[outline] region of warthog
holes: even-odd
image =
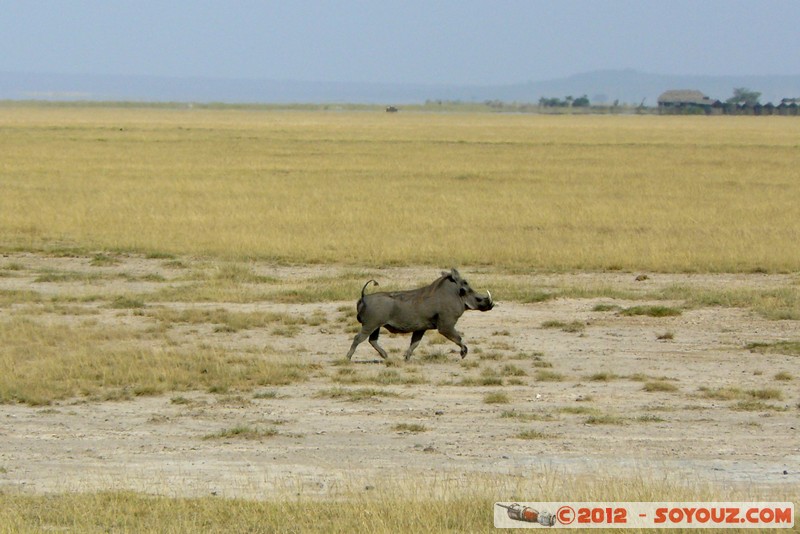
[[[448,272],[443,272],[441,277],[428,286],[413,290],[364,294],[369,283],[379,284],[372,279],[363,286],[360,299],[357,304],[357,319],[362,325],[361,331],[356,335],[346,358],[351,359],[358,345],[368,338],[371,344],[385,360],[388,354],[378,343],[380,328],[385,327],[390,333],[412,333],[410,345],[404,356],[408,361],[427,330],[436,329],[441,334],[458,345],[462,359],[467,355],[468,348],[462,341],[461,335],[455,329],[455,324],[466,310],[489,311],[494,305],[490,292],[486,297],[477,294],[461,276],[455,268]]]

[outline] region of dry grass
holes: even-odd
[[[760,342],[750,343],[745,347],[753,352],[760,353],[773,353],[791,355],[796,356],[800,355],[800,341],[781,341],[777,342],[769,343]]]
[[[798,271],[800,161],[798,120],[739,117],[570,116],[565,117],[476,114],[431,115],[410,113],[388,119],[383,113],[325,113],[252,111],[30,108],[0,108],[0,144],[3,154],[4,191],[0,199],[0,247],[13,249],[137,251],[167,257],[185,255],[267,259],[300,263],[481,265],[542,269],[631,269],[657,271]]]
[[[382,369],[370,372],[360,373],[351,367],[338,368],[336,374],[332,377],[332,381],[343,384],[369,384],[392,385],[408,385],[421,384],[426,382],[425,378],[416,374],[414,369],[408,373],[403,373],[393,369]]]
[[[199,324],[204,323],[215,324],[218,331],[235,332],[243,329],[262,328],[269,325],[278,324],[284,326],[295,326],[306,323],[304,318],[290,314],[270,312],[234,312],[221,308],[208,309],[196,308],[178,310],[167,308],[161,308],[147,313],[161,322],[169,325],[177,323]]]
[[[665,299],[679,299],[684,300],[690,305],[702,307],[714,306],[751,308],[770,320],[800,320],[800,288],[795,285],[766,290],[746,288],[728,288],[720,289],[700,288],[683,285],[676,285],[667,288],[654,297]]]
[[[555,469],[523,476],[485,477],[474,475],[464,480],[413,478],[380,479],[367,484],[352,481],[327,498],[319,499],[311,495],[293,495],[266,501],[216,497],[177,498],[124,491],[35,495],[0,493],[0,523],[4,532],[43,531],[98,532],[301,532],[342,533],[362,532],[385,533],[495,532],[493,521],[494,502],[503,500],[530,501],[564,501],[564,494],[576,501],[648,502],[725,501],[797,501],[796,492],[760,489],[755,484],[746,490],[717,487],[675,476],[617,476],[598,472],[586,477],[565,476]],[[538,433],[522,432],[519,439],[542,439]]]
[[[116,399],[201,388],[221,392],[231,389],[248,390],[258,386],[286,384],[306,380],[311,366],[287,362],[282,357],[227,353],[223,350],[205,346],[173,347],[166,343],[152,344],[153,336],[159,334],[118,327],[111,329],[92,324],[72,326],[23,318],[0,321],[0,402],[23,402],[36,405],[74,397],[85,397],[99,399]]]
[[[755,390],[744,390],[734,387],[728,387],[712,389],[711,388],[701,387],[699,391],[701,396],[704,398],[719,400],[740,400],[747,401],[754,400],[758,401],[765,400],[783,400],[784,396],[780,389],[772,388],[766,388]]]

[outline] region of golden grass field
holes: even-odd
[[[340,263],[364,266],[409,265],[480,265],[519,270],[585,270],[628,269],[701,272],[795,271],[800,267],[800,122],[786,117],[563,116],[354,112],[326,112],[0,107],[1,164],[0,229],[4,249],[133,251],[148,254],[180,254],[299,263]]]
[[[762,440],[780,441],[798,409],[800,285],[800,121],[787,117],[560,116],[442,113],[4,106],[0,106],[0,408],[22,406],[34,422],[49,418],[74,421],[73,406],[132,403],[142,398],[170,397],[171,427],[207,417],[220,432],[188,437],[186,455],[231,447],[214,439],[247,440],[233,430],[251,430],[256,449],[274,447],[263,427],[234,427],[226,418],[235,403],[247,418],[267,406],[293,409],[306,385],[319,405],[355,404],[368,422],[372,403],[389,420],[394,399],[411,397],[415,388],[459,399],[447,415],[464,424],[454,440],[474,440],[471,416],[519,433],[497,442],[543,441],[568,447],[612,434],[653,434],[669,443],[673,427],[694,428],[719,419],[723,429],[750,441],[741,463],[761,456]],[[44,493],[1,489],[24,468],[0,452],[0,533],[38,531],[113,532],[485,532],[494,531],[488,511],[497,499],[660,501],[788,499],[797,502],[797,489],[769,479],[744,487],[653,473],[564,476],[557,472],[509,476],[475,475],[436,481],[387,473],[369,492],[357,484],[317,499],[313,493],[247,498],[173,496],[166,487],[142,493],[123,487]],[[365,280],[380,277],[382,289],[417,286],[449,266],[458,266],[478,290],[488,286],[505,307],[478,317],[467,331],[473,352],[461,363],[432,332],[414,362],[361,367],[341,360],[355,330],[353,304]],[[438,430],[402,414],[387,441],[394,443],[410,432],[436,437]],[[312,430],[299,438],[281,427],[274,439],[290,447],[319,438]],[[693,448],[716,447],[703,435],[688,435],[681,461],[693,460]],[[525,400],[533,390],[546,392],[548,412],[531,411]],[[408,340],[386,340],[393,361]],[[596,393],[575,404],[575,391]],[[357,357],[373,354],[365,343]]]
[[[468,481],[457,483],[444,480],[424,485],[395,483],[377,492],[345,491],[335,500],[284,499],[277,501],[261,501],[207,497],[191,499],[157,497],[128,492],[65,495],[57,499],[47,496],[9,496],[0,512],[0,532],[28,532],[43,527],[53,530],[87,533],[104,532],[141,532],[145,533],[200,532],[220,533],[237,532],[311,532],[343,534],[360,533],[395,533],[400,532],[432,534],[443,533],[496,532],[490,513],[498,495],[510,495],[522,501],[532,494],[542,501],[565,501],[564,494],[574,501],[593,501],[599,493],[616,502],[683,501],[690,499],[703,502],[719,500],[719,491],[702,484],[690,488],[680,485],[671,477],[657,481],[605,475],[567,480],[550,472],[537,480],[523,478],[499,480],[486,477],[474,477]],[[754,493],[728,491],[726,497],[730,499],[753,499]]]

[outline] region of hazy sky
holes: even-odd
[[[630,69],[663,74],[698,74],[721,75],[800,74],[800,0],[440,0],[221,1],[186,0],[4,0],[0,6],[0,72],[122,74],[187,77],[256,78],[275,80],[495,84],[545,80],[600,69]]]

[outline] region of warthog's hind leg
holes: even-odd
[[[359,332],[354,338],[353,342],[347,355],[347,359],[350,360],[356,349],[358,345],[366,339],[367,339],[368,335],[361,332]]]
[[[380,327],[372,332],[369,336],[369,341],[371,345],[375,348],[383,359],[387,359],[388,356],[384,349],[378,344],[378,339],[380,332]]]
[[[350,360],[356,349],[359,344],[366,340],[369,336],[371,331],[367,330],[363,327],[362,327],[361,331],[355,335],[353,342],[347,355],[347,359]]]
[[[377,341],[380,331],[380,326],[376,327],[369,326],[363,326],[361,330],[354,338],[353,342],[347,355],[347,359],[350,360],[358,345],[367,339],[369,339],[372,346],[376,349],[383,359],[386,359],[388,356],[384,349],[377,343]]]
[[[411,342],[409,347],[406,352],[404,357],[406,361],[410,360],[411,356],[413,352],[419,344],[426,330],[419,330],[412,333]]]

